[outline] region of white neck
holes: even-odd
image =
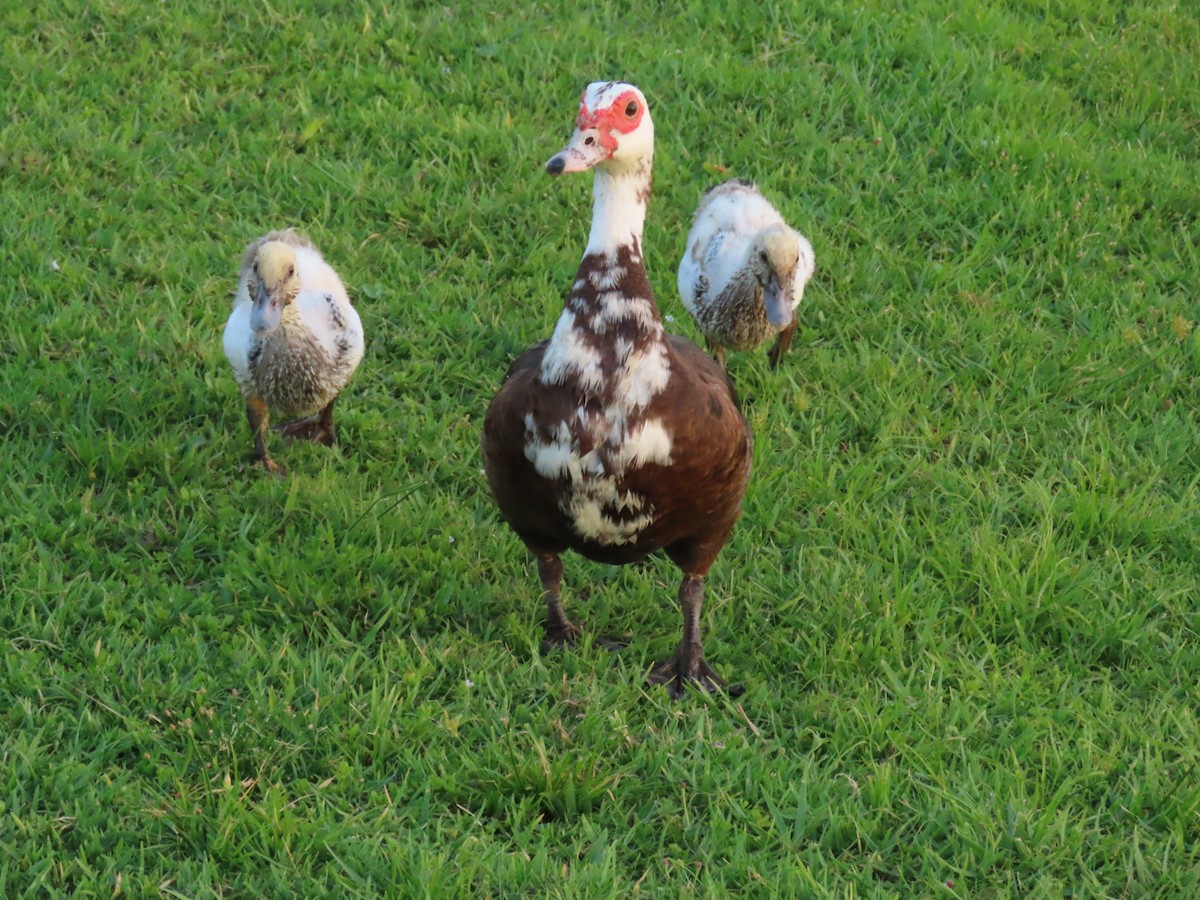
[[[619,246],[636,246],[640,249],[651,182],[651,158],[645,156],[638,166],[612,171],[598,167],[594,170],[594,197],[592,225],[585,254],[613,254]]]

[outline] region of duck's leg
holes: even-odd
[[[538,553],[537,558],[538,573],[546,605],[545,634],[540,646],[541,652],[545,653],[558,647],[574,645],[578,640],[579,629],[569,621],[562,606],[560,593],[563,565],[557,553]]]
[[[683,615],[683,631],[681,641],[673,657],[655,666],[648,677],[650,684],[665,684],[672,699],[679,699],[684,696],[689,683],[710,692],[726,689],[732,697],[742,693],[744,689],[737,687],[727,688],[725,683],[706,662],[703,653],[699,622],[704,590],[704,575],[686,574],[679,590],[679,599]]]
[[[776,342],[768,353],[769,362],[772,369],[777,368],[783,356],[790,346],[796,327],[796,321],[794,317],[792,322],[779,333]]]
[[[315,415],[300,418],[275,426],[280,433],[291,439],[307,440],[327,446],[332,446],[336,441],[336,430],[333,423],[332,412],[336,397]]]
[[[261,465],[269,472],[275,475],[282,476],[286,474],[285,469],[273,461],[266,448],[266,438],[269,421],[269,412],[266,403],[257,397],[248,397],[246,403],[247,420],[254,435],[254,453],[252,458],[255,463]]]

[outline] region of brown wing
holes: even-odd
[[[560,392],[546,389],[535,381],[548,340],[543,340],[524,351],[510,366],[485,415],[481,439],[481,450],[485,474],[491,491],[503,518],[534,553],[559,552],[567,548],[561,536],[568,532],[567,522],[559,511],[551,482],[538,476],[524,454],[526,439],[525,416],[539,410],[533,405],[554,402]]]
[[[631,486],[649,498],[656,512],[656,523],[643,539],[664,549],[686,573],[704,574],[723,545],[738,518],[751,467],[753,443],[749,427],[740,412],[731,382],[722,368],[690,341],[671,335],[672,377],[665,392],[654,400],[647,415],[658,415],[670,422],[672,437],[671,463],[666,466],[651,465],[629,476]]]

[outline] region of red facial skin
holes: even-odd
[[[612,134],[613,129],[625,135],[639,127],[644,111],[644,106],[635,92],[630,90],[622,93],[609,106],[593,111],[589,111],[582,97],[576,124],[578,129],[583,130],[594,128],[599,131],[599,142],[611,158],[617,147],[617,140]],[[636,103],[638,111],[631,117],[626,116],[625,109],[631,101]]]

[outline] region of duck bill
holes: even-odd
[[[263,336],[270,334],[277,329],[281,321],[284,305],[282,297],[275,296],[265,291],[256,292],[253,298],[249,324],[256,335]]]
[[[566,148],[553,156],[546,164],[546,169],[549,174],[555,176],[567,173],[585,172],[611,156],[610,152],[602,144],[598,129],[590,128],[585,130],[577,130]]]
[[[782,328],[791,324],[793,317],[793,292],[790,287],[786,288],[782,285],[778,277],[772,273],[769,277],[764,289],[763,300],[767,318],[771,325],[777,328]]]

